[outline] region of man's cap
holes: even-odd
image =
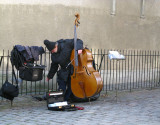
[[[56,42],[52,42],[48,40],[44,40],[44,44],[45,44],[47,49],[50,51],[55,48]]]

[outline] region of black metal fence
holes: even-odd
[[[134,89],[148,88],[150,89],[154,88],[159,87],[160,83],[160,58],[159,51],[136,50],[115,50],[125,56],[125,60],[110,60],[108,57],[108,52],[111,50],[105,50],[100,49],[96,50],[97,49],[92,50],[92,54],[96,64],[96,68],[99,72],[101,75],[104,85],[103,90],[101,91],[109,92],[107,91],[122,90],[127,90],[131,91]],[[51,80],[48,83],[46,80],[46,76],[47,76],[51,61],[50,58],[50,53],[47,51],[40,57],[40,61],[36,62],[38,64],[43,63],[46,67],[43,76],[43,80],[37,82],[33,82],[23,81],[19,78],[19,73],[16,69],[16,74],[18,79],[20,91],[20,94],[43,94],[47,91],[51,90],[55,90],[59,87],[58,86],[56,82],[56,76]],[[4,50],[1,56],[4,56],[4,59],[2,60],[2,64],[0,68],[0,88],[5,81],[6,75],[6,69],[7,59],[10,55],[10,51],[6,52]],[[12,67],[10,61],[9,62],[9,79],[14,85],[15,81],[14,78],[12,74]]]
[[[102,78],[104,82],[104,86],[103,89],[104,91],[113,90],[129,90],[143,88],[149,88],[151,89],[159,86],[160,78],[160,58],[159,51],[154,51],[134,50],[119,50],[120,53],[125,56],[125,60],[109,60],[108,56],[107,56],[109,51],[101,50],[92,55],[97,55],[95,58],[98,64],[97,66],[101,64],[99,63],[102,58],[104,58],[100,72]],[[99,57],[97,56],[101,56],[102,57]]]

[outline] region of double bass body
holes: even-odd
[[[72,76],[71,77],[71,88],[74,95],[79,98],[88,98],[93,96],[97,94],[101,91],[103,87],[103,83],[101,78],[99,72],[94,69],[93,64],[93,58],[90,50],[86,49],[83,49],[81,54],[79,55],[78,56],[78,66],[75,66],[74,68],[74,72]],[[75,60],[74,59],[74,51],[73,49],[71,56],[71,60]],[[73,61],[72,64],[73,66],[75,62]]]

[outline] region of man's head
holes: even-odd
[[[49,51],[51,51],[51,53],[56,53],[58,50],[58,43],[56,42],[52,42],[48,40],[44,40],[44,43]]]

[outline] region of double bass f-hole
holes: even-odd
[[[85,66],[83,66],[83,67],[88,75],[92,75],[91,74]]]
[[[76,78],[77,69],[75,69],[75,72],[73,77]]]

